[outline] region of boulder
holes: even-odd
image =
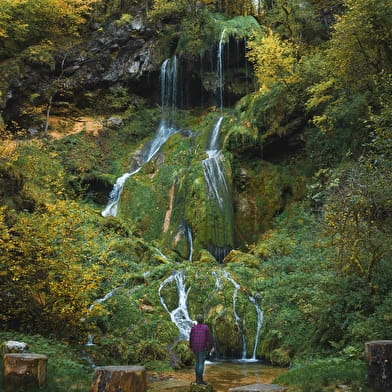
[[[189,392],[213,392],[214,390],[212,384],[208,384],[204,385],[203,384],[191,383],[190,387]]]
[[[1,345],[1,347],[0,351],[2,355],[8,353],[23,353],[28,351],[28,347],[27,343],[18,341],[14,341],[10,340],[5,342]]]

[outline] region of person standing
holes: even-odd
[[[189,346],[194,355],[195,359],[195,365],[196,383],[206,385],[208,384],[203,380],[204,366],[205,361],[209,352],[214,350],[213,347],[213,343],[209,327],[204,323],[204,319],[203,315],[199,314],[196,317],[197,324],[196,324],[191,328],[189,340]]]

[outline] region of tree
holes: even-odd
[[[264,34],[258,34],[248,44],[249,49],[248,58],[254,63],[255,71],[259,84],[259,91],[262,93],[270,90],[273,84],[282,84],[288,88],[293,84],[299,82],[299,76],[295,69],[297,62],[295,55],[296,49],[295,45],[287,41],[283,41],[279,36],[270,29]]]
[[[54,334],[58,337],[78,338],[83,331],[81,320],[88,310],[101,279],[99,263],[99,246],[94,240],[96,233],[89,227],[86,212],[81,211],[76,203],[61,201],[48,205],[46,212],[38,211],[32,214],[22,214],[13,225],[6,226],[4,208],[0,212],[0,277],[1,281],[0,300],[2,311],[1,325],[15,329],[31,330],[45,334]]]
[[[57,40],[61,38],[78,35],[81,26],[86,22],[86,18],[92,4],[97,0],[1,0],[0,17],[0,36],[2,39],[0,43],[0,57],[7,57],[31,45],[37,44],[42,40]]]

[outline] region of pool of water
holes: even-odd
[[[226,392],[231,388],[258,383],[272,383],[274,378],[282,373],[287,372],[287,368],[276,367],[267,365],[262,362],[254,361],[221,361],[207,362],[205,368],[204,380],[213,385],[215,392]],[[176,391],[181,389],[181,384],[189,386],[190,382],[194,382],[194,368],[179,370],[159,374],[159,377],[166,380],[164,385],[172,385]],[[160,387],[154,383],[150,385],[154,385],[153,391],[166,390],[162,383]],[[171,389],[167,386],[167,390]],[[177,385],[177,390],[175,385]]]

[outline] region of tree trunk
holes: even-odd
[[[383,341],[373,341],[365,344],[365,349],[368,371],[368,382],[375,392],[392,392],[392,340],[385,340]]]
[[[103,367],[96,367],[94,374],[91,392],[146,392],[147,388],[146,374],[144,366],[107,366]]]
[[[13,392],[17,391],[21,388],[30,387],[40,387],[44,386],[46,379],[47,364],[48,358],[44,355],[29,353],[13,353],[9,354],[5,354],[3,358],[3,368],[5,392]]]

